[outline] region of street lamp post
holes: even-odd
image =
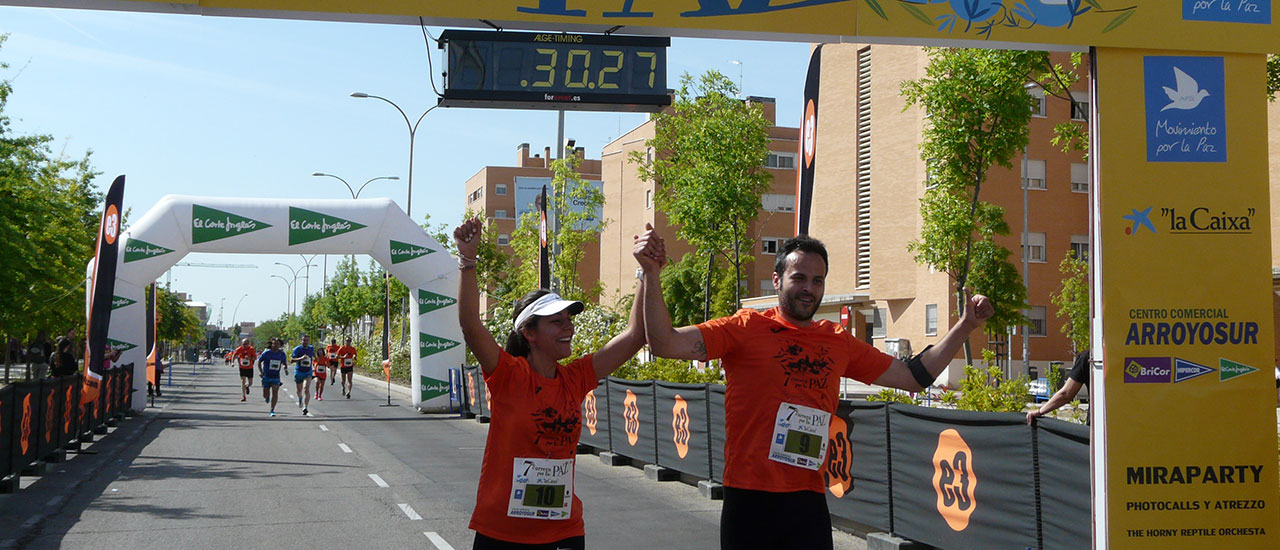
[[[296,269],[282,262],[273,262],[277,265],[283,266],[290,270],[293,277],[290,287],[291,298],[293,304],[291,314],[296,314],[296,280],[301,272],[302,274],[303,266]],[[305,267],[309,267],[314,266],[314,264],[308,263]]]
[[[399,180],[399,176],[382,176],[372,178],[366,181],[357,189],[353,188],[344,178],[336,175],[320,172],[316,172],[312,174],[315,177],[328,177],[336,179],[344,184],[349,191],[353,200],[357,199],[366,186],[374,181],[383,180]],[[324,281],[326,287],[327,285],[327,253],[324,257]],[[322,296],[325,291],[324,287],[322,287]]]
[[[242,302],[247,296],[246,292],[237,302],[236,306],[233,309],[232,322],[235,326],[237,323],[236,318],[237,320],[238,309]]]
[[[288,311],[292,308],[291,300],[293,283],[294,281],[281,275],[273,274],[272,273],[271,277],[277,278],[285,282],[289,296],[286,297],[286,311]]]
[[[408,179],[408,187],[406,209],[406,213],[411,218],[414,147],[415,136],[419,125],[428,113],[435,109],[438,106],[433,106],[429,108],[420,115],[415,123],[410,123],[408,116],[397,104],[386,98],[361,92],[355,92],[349,95],[355,98],[371,98],[381,100],[393,106],[402,116],[406,123],[409,134],[409,156]]]
[[[741,98],[743,94],[742,86],[743,88],[743,67],[744,63],[739,60],[731,60],[730,63],[738,66],[739,78],[738,85],[739,83],[739,87],[738,94]]]

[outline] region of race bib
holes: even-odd
[[[338,359],[338,355],[335,353],[329,353],[328,356],[329,360],[334,361]]]
[[[246,357],[239,358],[239,363],[241,368],[249,368],[253,365],[250,359]]]
[[[344,367],[352,367],[353,365],[353,358],[343,358],[343,359],[342,363]]]
[[[303,355],[299,360],[299,366],[304,367],[311,367],[311,357]]]
[[[830,421],[830,413],[821,410],[785,402],[780,405],[777,415],[768,459],[786,464],[811,470],[816,470],[823,464],[828,440],[828,428]]]
[[[315,370],[316,374],[324,374],[325,372],[325,366],[317,364]]]
[[[281,360],[268,360],[268,368],[274,370],[279,370],[281,367]]]
[[[511,517],[556,520],[570,519],[573,493],[573,459],[544,459],[515,457],[513,467],[513,480],[507,515]]]

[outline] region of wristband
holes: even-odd
[[[928,346],[918,354],[914,355],[907,363],[908,368],[916,381],[922,389],[930,387],[936,380],[937,376],[930,374],[921,359],[922,355],[932,348],[932,345]]]
[[[460,270],[464,270],[471,269],[475,268],[477,264],[477,258],[468,258],[459,254],[458,264]]]

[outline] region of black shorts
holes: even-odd
[[[255,374],[255,370],[252,368],[240,368],[240,377],[252,379]]]
[[[833,546],[830,518],[825,494],[813,491],[802,491],[779,493],[725,487],[721,517],[720,550],[733,550],[763,548],[774,550],[790,549],[799,550],[831,550]]]
[[[343,374],[350,374],[354,371],[353,370],[354,367],[341,367],[340,369],[340,373]]]
[[[585,550],[585,536],[571,537],[550,543],[534,544],[514,543],[491,538],[476,532],[472,550]]]

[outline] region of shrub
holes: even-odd
[[[908,404],[913,405],[921,405],[921,400],[910,394],[902,391],[890,388],[883,388],[877,393],[867,397],[867,401],[880,402],[891,402]]]
[[[1005,379],[1002,370],[997,366],[988,367],[985,371],[969,365],[964,367],[964,376],[960,384],[958,393],[947,391],[941,398],[944,403],[949,403],[961,410],[999,412],[1021,412],[1025,410],[1029,382],[1025,376],[1020,376],[1012,380]]]

